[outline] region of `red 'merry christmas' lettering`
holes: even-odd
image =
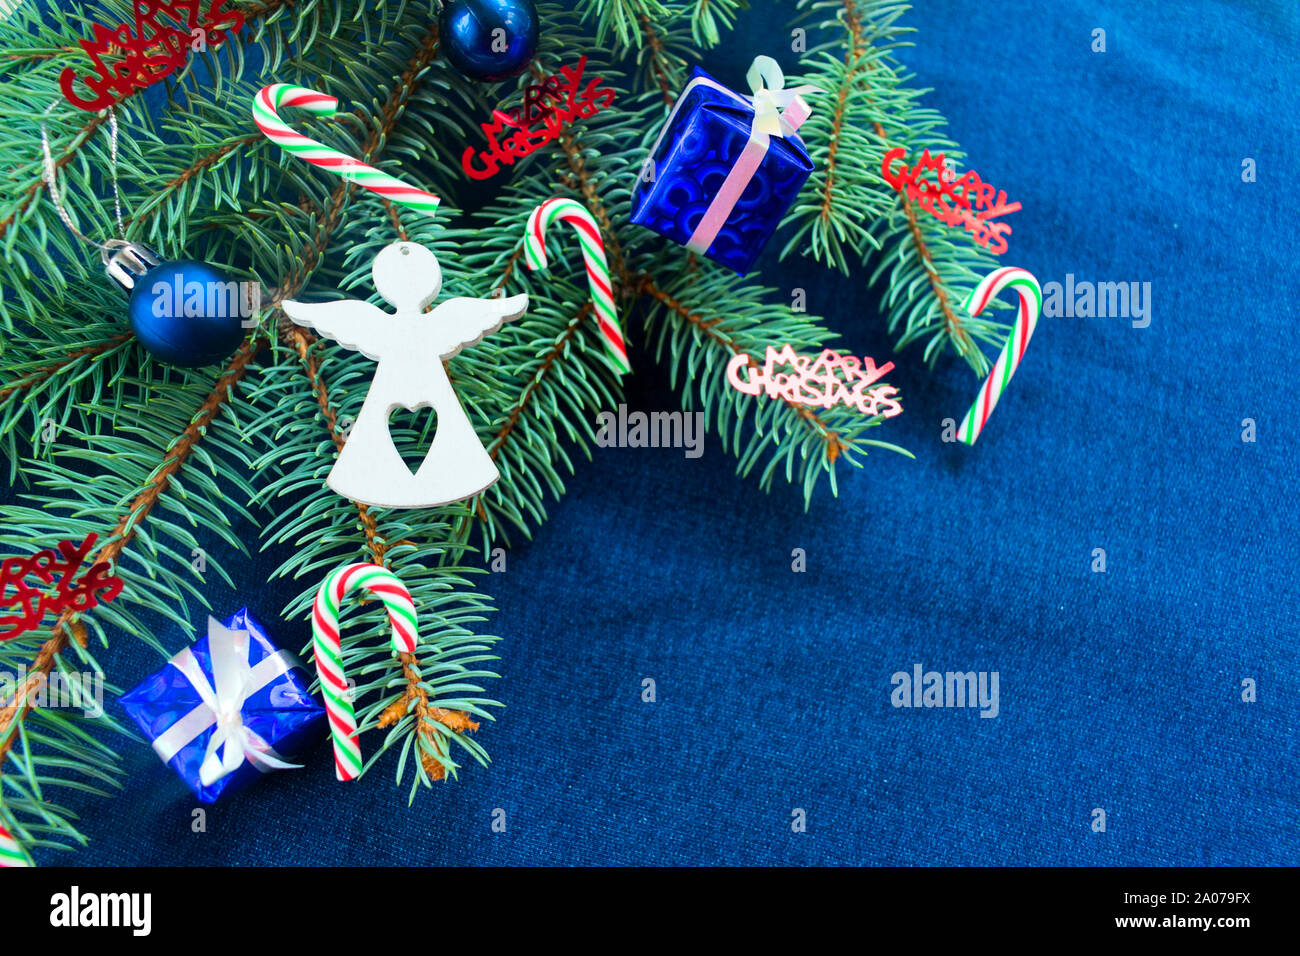
[[[597,77],[581,85],[587,59],[583,55],[574,67],[561,67],[561,73],[549,76],[539,84],[531,84],[526,88],[523,107],[513,111],[494,110],[492,122],[479,125],[487,140],[487,148],[481,151],[467,146],[462,157],[462,167],[471,179],[487,179],[497,174],[503,165],[507,166],[535,151],[559,135],[564,125],[576,119],[587,118],[611,104],[614,97],[613,89],[601,86],[604,77]]]
[[[969,170],[958,178],[948,171],[943,153],[932,156],[927,147],[917,163],[909,169],[903,159],[907,151],[900,147],[889,150],[883,158],[882,173],[887,183],[948,226],[964,225],[976,243],[998,256],[1008,250],[1006,238],[1013,231],[1007,223],[994,221],[995,217],[1009,214],[1023,208],[1019,202],[1008,203],[1006,193],[981,180],[977,172]],[[928,171],[935,173],[934,181],[926,177]]]
[[[123,581],[110,575],[108,562],[96,562],[78,581],[75,576],[98,537],[92,532],[78,546],[69,541],[60,542],[57,549],[44,549],[29,557],[9,557],[0,562],[0,611],[13,607],[18,613],[0,613],[0,641],[12,639],[37,628],[47,614],[60,614],[65,611],[84,612],[103,602],[112,601],[123,589]],[[27,581],[34,576],[45,588],[32,587]]]
[[[93,39],[79,41],[94,66],[94,74],[79,77],[75,69],[69,66],[60,74],[60,87],[68,102],[84,110],[98,111],[170,75],[183,65],[192,50],[204,50],[223,42],[227,31],[239,31],[245,22],[241,13],[223,8],[228,0],[134,0],[134,30],[125,22],[110,30],[98,24],[92,24]],[[82,84],[91,95],[83,95],[77,84]]]

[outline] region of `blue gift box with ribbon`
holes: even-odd
[[[327,734],[326,710],[309,692],[309,678],[294,656],[275,647],[258,621],[244,607],[222,623],[210,617],[207,636],[179,652],[166,665],[120,698],[123,707],[149,740],[161,759],[176,771],[202,803],[210,803],[270,771],[298,767],[286,759]]]
[[[696,68],[671,111],[645,165],[641,169],[633,196],[631,221],[651,229],[744,275],[752,266],[811,173],[814,165],[796,131],[811,111],[801,94],[820,91],[809,85],[786,90],[781,69],[771,57],[757,56],[747,74],[752,96],[736,94]]]

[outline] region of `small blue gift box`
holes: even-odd
[[[275,647],[258,621],[244,608],[222,623],[210,617],[208,635],[176,655],[163,667],[119,699],[161,758],[178,773],[202,803],[213,803],[223,794],[240,788],[270,770],[294,767],[282,755],[295,753],[326,735],[326,710],[308,693],[309,678],[293,656]]]
[[[631,220],[695,250],[743,275],[751,268],[813,170],[813,162],[795,131],[809,112],[799,93],[815,90],[809,86],[785,91],[782,73],[771,57],[757,57],[748,77],[754,96],[746,97],[727,89],[697,68],[671,111],[634,190]]]

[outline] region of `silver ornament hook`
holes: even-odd
[[[161,259],[156,252],[146,246],[120,239],[113,239],[101,244],[101,258],[105,266],[106,274],[129,294],[134,288],[136,279],[161,263]]]
[[[40,129],[43,158],[43,178],[56,211],[66,227],[73,235],[84,242],[98,247],[107,255],[111,245],[85,236],[73,223],[71,215],[58,195],[57,186],[57,169],[53,159],[45,119],[57,104],[52,102],[42,116]],[[109,149],[110,153],[109,169],[114,197],[115,213],[119,234],[124,237],[126,229],[122,211],[122,202],[117,173],[118,161],[118,126],[114,109],[110,106],[107,110],[110,129]],[[123,240],[110,240],[111,244]],[[119,278],[111,272],[114,279]]]

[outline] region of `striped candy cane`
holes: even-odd
[[[1042,293],[1038,282],[1032,274],[1021,268],[1007,267],[996,270],[985,277],[966,299],[963,308],[973,317],[984,310],[992,298],[1005,288],[1013,287],[1019,296],[1018,315],[1008,340],[970,409],[962,421],[957,434],[959,440],[969,445],[974,444],[1020,363],[1036,326],[1042,307]]]
[[[600,233],[594,218],[580,203],[568,198],[552,198],[536,207],[531,214],[527,225],[524,243],[525,261],[530,270],[546,269],[548,265],[545,244],[545,232],[556,219],[570,223],[576,230],[583,255],[598,325],[603,339],[620,372],[630,372],[625,341],[617,319],[609,270]]]
[[[328,116],[335,114],[338,102],[337,98],[303,87],[283,83],[265,86],[253,99],[252,116],[257,126],[266,137],[290,154],[398,203],[433,217],[440,201],[436,195],[405,184],[399,180],[343,153],[325,146],[291,129],[277,114],[282,107],[297,106],[317,115]]]
[[[28,867],[29,863],[16,841],[4,826],[0,823],[0,867]]]
[[[313,610],[313,644],[317,670],[325,700],[333,740],[337,778],[341,781],[356,779],[362,767],[355,714],[342,663],[339,630],[340,605],[347,592],[356,587],[366,588],[381,598],[386,607],[393,630],[392,645],[397,652],[412,653],[416,647],[417,617],[410,592],[393,573],[380,566],[367,563],[356,563],[335,570],[328,575],[316,595]]]

